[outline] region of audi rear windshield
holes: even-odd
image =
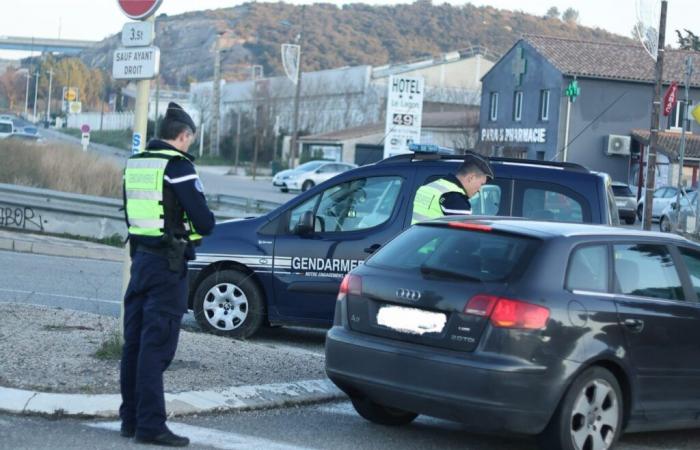
[[[416,276],[459,279],[470,281],[499,281],[510,277],[519,269],[527,266],[538,244],[538,240],[522,236],[477,230],[473,230],[443,226],[418,225],[410,228],[389,243],[366,262],[367,265],[404,271],[415,272]]]

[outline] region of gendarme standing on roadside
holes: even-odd
[[[177,346],[182,316],[187,310],[187,261],[195,258],[194,248],[201,240],[201,235],[211,234],[215,224],[214,216],[207,205],[202,186],[193,163],[194,158],[186,153],[194,140],[196,128],[192,118],[178,105],[170,102],[160,130],[160,138],[149,142],[145,151],[133,156],[128,160],[124,176],[124,197],[126,218],[131,244],[131,276],[124,300],[124,344],[121,362],[120,380],[122,399],[120,411],[122,437],[135,437],[137,442],[171,446],[188,446],[188,438],[175,435],[167,428],[163,382],[163,373],[172,361]]]

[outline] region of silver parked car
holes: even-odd
[[[303,164],[294,169],[285,170],[277,173],[273,178],[272,183],[274,187],[279,187],[282,192],[287,192],[290,190],[298,190],[305,191],[318,184],[346,171],[358,167],[354,164],[333,161],[319,160],[315,160]]]
[[[668,205],[676,200],[678,188],[674,186],[663,186],[654,190],[653,196],[652,219],[653,221],[657,221],[660,219],[662,212]],[[642,218],[642,213],[645,201],[645,197],[643,194],[637,205],[637,217],[641,222]],[[682,189],[681,196],[682,196],[693,191],[693,189]]]
[[[661,232],[668,232],[678,228],[678,222],[680,222],[680,228],[684,231],[694,231],[694,222],[689,223],[687,219],[691,218],[696,219],[697,191],[695,191],[681,197],[681,209],[679,215],[675,198],[669,205],[665,207],[660,217],[659,227]],[[689,226],[691,229],[687,230]]]
[[[635,220],[637,200],[635,195],[626,183],[618,182],[612,182],[612,188],[618,210],[619,216],[628,225],[634,224]]]

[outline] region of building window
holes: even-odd
[[[536,159],[541,161],[545,160],[545,151],[537,151],[536,154]]]
[[[523,91],[515,91],[514,95],[513,110],[513,121],[521,121],[522,117]]]
[[[549,117],[549,112],[550,90],[540,90],[540,106],[539,110],[540,112],[540,121],[548,121]]]
[[[687,110],[690,109],[685,107],[685,101],[677,101],[675,106],[672,110],[668,118],[668,124],[667,129],[676,130],[680,131],[682,128]],[[686,131],[691,131],[690,124],[686,122]],[[692,108],[692,101],[689,102],[691,108]]]
[[[498,115],[498,100],[499,96],[498,92],[492,92],[490,93],[489,114],[489,120],[492,121],[497,121]]]

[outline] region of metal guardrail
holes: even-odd
[[[127,236],[121,199],[110,198],[69,193],[59,191],[7,184],[0,184],[0,228],[11,229],[19,229],[36,232],[63,233],[100,239],[114,235]],[[279,203],[221,194],[208,195],[208,200],[217,219],[230,219],[262,214],[277,208]]]
[[[225,194],[214,194],[206,196],[209,203],[213,208],[217,208],[228,211],[240,211],[246,214],[262,214],[273,210],[280,206],[280,203],[244,197],[233,196]]]

